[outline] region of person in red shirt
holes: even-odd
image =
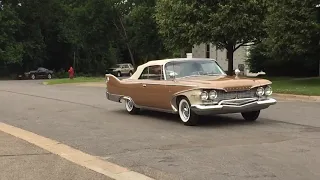
[[[69,78],[72,79],[73,79],[74,75],[74,70],[72,66],[71,66],[68,71],[69,75]]]

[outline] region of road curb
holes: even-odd
[[[320,96],[309,96],[303,95],[287,94],[275,93],[272,95],[276,98],[278,98],[290,100],[308,101],[320,102]]]

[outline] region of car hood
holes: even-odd
[[[255,78],[240,77],[230,76],[196,76],[196,77],[176,78],[176,83],[183,85],[192,85],[201,88],[210,88],[223,89],[227,91],[234,90],[245,90],[260,86],[271,84],[271,81],[265,79]]]

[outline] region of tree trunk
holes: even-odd
[[[128,43],[126,43],[128,51],[129,51],[130,56],[133,67],[136,68],[135,62],[134,59],[131,49]]]
[[[227,45],[226,49],[227,51],[228,66],[228,70],[227,74],[231,76],[231,75],[235,74],[233,72],[233,60],[234,46],[232,45]]]

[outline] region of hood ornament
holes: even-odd
[[[235,69],[235,72],[236,78],[239,78],[239,75],[241,71],[239,69]]]

